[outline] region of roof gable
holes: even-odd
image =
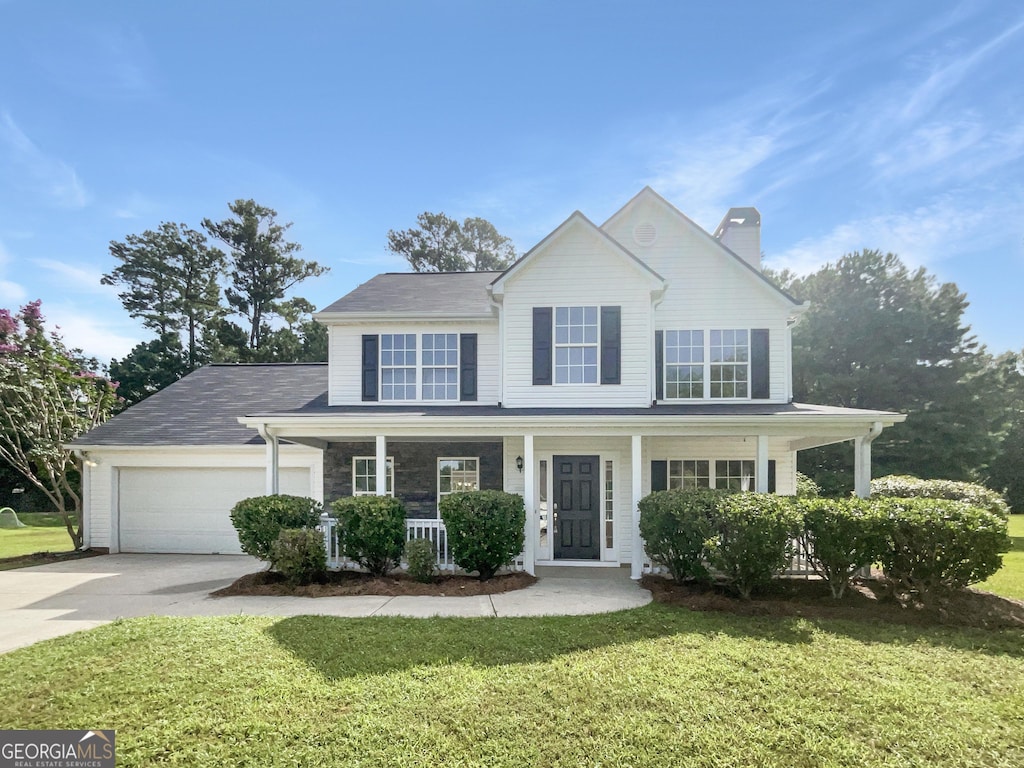
[[[500,295],[504,292],[505,285],[509,280],[549,252],[562,240],[580,229],[592,234],[623,262],[649,282],[653,290],[662,290],[666,284],[664,278],[602,229],[598,227],[579,211],[575,211],[558,227],[492,281],[490,289],[493,294]]]

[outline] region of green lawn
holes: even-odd
[[[741,766],[1024,766],[1024,636],[1018,632],[961,631],[852,622],[749,618],[655,606],[603,616],[524,619],[371,619],[238,617],[132,619],[33,646],[0,657],[0,728],[116,728],[119,765],[288,766]]]
[[[977,585],[979,589],[990,591],[1003,596],[1024,600],[1024,515],[1010,515],[1009,532],[1013,542],[1013,549],[1004,555],[1002,569],[988,580]]]
[[[72,542],[59,515],[51,513],[21,513],[17,516],[26,527],[22,528],[0,528],[0,559],[43,552],[67,552],[73,549]]]

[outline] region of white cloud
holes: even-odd
[[[45,153],[21,130],[7,111],[0,114],[0,145],[7,145],[10,160],[8,174],[22,176],[18,181],[39,192],[59,206],[69,208],[81,208],[88,204],[90,198],[76,171],[63,160]]]
[[[48,329],[59,328],[59,332],[68,348],[81,348],[86,355],[93,356],[107,363],[111,358],[122,358],[137,344],[142,340],[142,333],[132,336],[119,331],[110,322],[79,305],[65,304],[43,304],[42,309]]]
[[[102,271],[89,269],[52,259],[33,259],[33,263],[57,276],[61,282],[80,291],[88,291],[116,296],[117,288],[113,286],[106,286],[101,283]]]
[[[0,243],[0,307],[10,309],[20,303],[25,301],[27,293],[23,286],[15,282],[5,279],[6,268],[11,259],[10,254],[1,240]]]

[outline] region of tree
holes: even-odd
[[[884,432],[872,447],[876,474],[908,473],[927,478],[970,479],[991,458],[994,446],[990,427],[1002,417],[994,402],[979,395],[986,371],[976,343],[961,320],[968,301],[954,283],[940,283],[922,267],[911,272],[896,255],[867,250],[850,254],[806,277],[784,276],[783,288],[798,298],[811,300],[811,308],[793,331],[794,397],[799,401],[858,408],[907,411],[908,421]],[[852,451],[839,445],[801,452],[799,470],[813,477],[827,492],[838,493],[852,486]]]
[[[125,290],[118,295],[130,316],[142,319],[143,325],[156,331],[159,339],[166,339],[171,333],[185,331],[187,339],[187,357],[189,370],[195,369],[200,362],[199,350],[200,334],[221,314],[219,278],[224,271],[225,257],[221,250],[209,247],[203,234],[182,224],[162,222],[157,231],[148,230],[139,235],[128,235],[124,242],[110,241],[110,253],[122,263],[102,279],[102,284],[124,286]]]
[[[499,234],[493,225],[483,218],[466,218],[462,224],[442,213],[424,212],[417,217],[419,227],[400,231],[390,230],[387,234],[389,251],[405,258],[415,272],[439,272],[501,270],[509,266],[517,256],[511,240]]]
[[[1000,391],[1007,408],[1007,424],[995,456],[989,465],[986,480],[988,487],[1003,493],[1013,512],[1024,514],[1024,351],[1019,355],[1007,354],[1001,360],[1009,372]]]
[[[126,407],[134,404],[170,385],[194,369],[192,362],[183,348],[179,337],[173,333],[167,333],[163,337],[138,344],[122,360],[112,359],[108,371],[111,380],[117,382],[117,389]]]
[[[66,444],[109,417],[117,401],[115,389],[111,382],[97,374],[97,361],[82,358],[80,350],[69,350],[56,332],[46,333],[39,301],[26,304],[17,314],[0,309],[0,456],[37,488],[61,515],[76,550],[82,547],[81,513],[82,503],[79,487],[80,469],[73,451]]]
[[[202,225],[210,236],[226,245],[230,255],[229,275],[231,284],[224,292],[232,311],[248,320],[247,349],[260,350],[270,329],[268,321],[279,312],[280,302],[292,287],[305,279],[323,274],[329,268],[293,256],[302,248],[299,244],[285,240],[285,234],[292,224],[276,224],[277,212],[250,200],[235,200],[228,208],[234,216],[217,223],[205,218]]]

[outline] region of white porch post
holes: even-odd
[[[279,445],[277,436],[273,434],[265,427],[262,427],[257,430],[261,436],[265,441],[266,447],[266,495],[279,495]]]
[[[535,477],[534,439],[532,434],[524,435],[523,469],[524,493],[524,504],[526,512],[524,554],[524,569],[531,575],[535,575],[536,549],[537,532],[536,527],[537,507],[536,502]]]
[[[387,495],[387,480],[388,476],[387,459],[387,441],[385,435],[376,435],[375,464],[375,481],[376,495]]]
[[[640,531],[640,518],[639,503],[642,497],[642,437],[634,434],[631,438],[631,487],[632,509],[632,549],[631,578],[638,581],[642,576],[644,557],[643,546]]]
[[[768,470],[769,453],[768,450],[768,438],[764,435],[758,435],[756,439],[755,485],[755,491],[758,493],[767,493],[769,485]]]
[[[867,435],[855,438],[854,442],[855,462],[854,480],[855,484],[855,495],[861,498],[869,498],[871,492],[870,488],[871,480],[871,444],[879,435],[883,428],[881,422],[874,422]]]

